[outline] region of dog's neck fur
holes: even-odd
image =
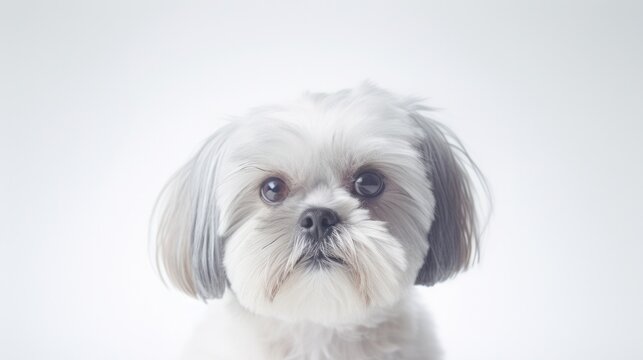
[[[214,314],[195,334],[198,339],[188,346],[190,359],[198,358],[209,359],[298,360],[364,359],[440,359],[439,352],[426,312],[415,301],[414,296],[406,296],[398,303],[386,309],[380,309],[359,323],[332,326],[306,322],[288,322],[251,313],[241,306],[233,295],[228,293],[221,302],[213,305]],[[203,349],[203,357],[195,357],[195,344],[209,344],[211,348]],[[225,351],[219,351],[221,347],[225,347]]]

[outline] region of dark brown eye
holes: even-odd
[[[383,191],[384,187],[384,183],[382,178],[378,173],[372,172],[367,171],[362,173],[357,176],[354,185],[354,191],[360,196],[369,198],[377,196]]]
[[[262,198],[266,203],[271,204],[275,204],[283,201],[287,196],[289,191],[287,186],[284,181],[276,177],[272,177],[265,180],[262,184],[260,192]]]

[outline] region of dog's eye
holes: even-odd
[[[284,200],[288,194],[289,191],[287,186],[284,181],[276,177],[272,177],[265,180],[262,184],[260,193],[262,198],[266,203],[271,204],[275,204],[280,202]]]
[[[384,187],[384,183],[382,177],[378,174],[373,172],[368,171],[362,173],[357,176],[354,182],[354,191],[361,196],[366,197],[374,197],[378,195],[383,191]]]

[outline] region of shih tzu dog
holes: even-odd
[[[441,359],[440,351],[427,315],[414,290],[414,285],[430,286],[466,269],[476,257],[479,236],[474,195],[474,179],[484,183],[478,170],[456,137],[442,125],[424,116],[429,109],[414,99],[399,97],[367,83],[357,88],[328,94],[308,94],[290,105],[261,108],[220,128],[171,180],[159,199],[155,240],[157,259],[163,274],[179,289],[202,300],[224,298],[212,306],[210,318],[197,330],[186,351],[185,359],[259,359]]]

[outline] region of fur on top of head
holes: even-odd
[[[170,282],[190,295],[204,299],[221,297],[227,288],[249,311],[290,320],[307,320],[326,323],[347,321],[396,302],[412,284],[429,285],[442,281],[467,268],[476,257],[479,237],[473,182],[468,170],[484,185],[484,180],[462,145],[447,128],[424,115],[429,110],[416,100],[399,97],[369,83],[356,88],[327,94],[307,94],[294,103],[259,109],[220,128],[205,143],[195,156],[175,174],[162,193],[157,208],[156,252],[159,265]]]

